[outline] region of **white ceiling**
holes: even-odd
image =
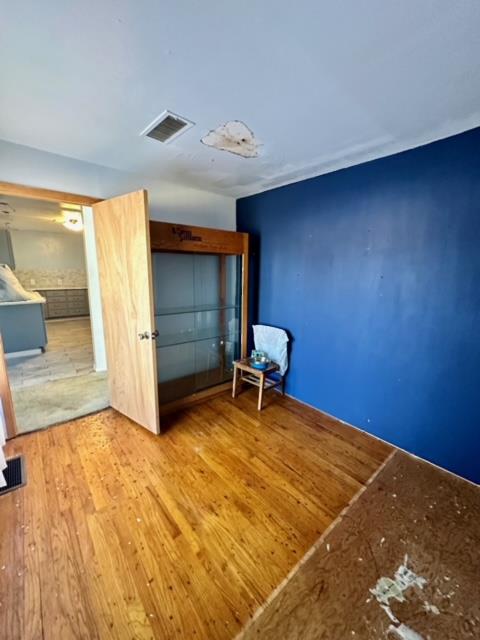
[[[86,161],[238,197],[422,144],[480,125],[480,2],[476,0],[302,0],[249,0],[235,3],[222,0],[83,0],[79,2],[25,0],[2,4],[2,33],[0,41],[0,138]],[[244,158],[202,145],[199,139],[228,120],[243,120],[261,144],[258,158]],[[195,126],[168,145],[137,135],[166,108],[196,122]]]
[[[5,195],[0,193],[0,228],[7,227],[14,230],[44,231],[49,232],[71,234],[75,232],[69,230],[63,226],[65,217],[62,211],[67,209],[80,211],[82,207],[76,207],[70,204],[30,199]]]

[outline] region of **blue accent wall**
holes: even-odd
[[[253,233],[253,321],[284,327],[292,334],[291,366],[287,379],[287,392],[299,399],[478,483],[480,478],[480,129],[476,129],[426,146],[239,200],[237,204],[237,229]]]

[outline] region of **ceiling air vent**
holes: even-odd
[[[165,111],[161,114],[142,131],[140,135],[149,137],[164,143],[169,143],[175,138],[182,134],[194,125],[194,123],[180,116],[168,111]]]

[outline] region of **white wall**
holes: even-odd
[[[50,232],[40,231],[16,230],[12,229],[11,236],[16,270],[59,270],[74,269],[85,270],[85,264],[83,240],[83,234]]]
[[[235,199],[196,189],[192,189],[135,174],[124,172],[46,152],[0,140],[0,181],[10,182],[77,193],[102,198],[108,198],[146,187],[149,193],[150,211],[152,219],[234,230],[236,226]]]

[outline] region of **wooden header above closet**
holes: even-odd
[[[150,229],[151,251],[194,252],[237,255],[248,253],[248,234],[238,232],[164,222],[150,221]]]

